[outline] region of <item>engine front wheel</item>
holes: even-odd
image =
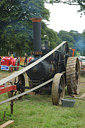
[[[63,74],[62,73],[58,73],[54,76],[52,86],[52,101],[53,105],[56,105],[61,104],[61,98],[64,98],[65,90],[65,79]]]

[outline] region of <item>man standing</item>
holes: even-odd
[[[27,54],[25,52],[25,57],[24,64],[26,67],[27,63]]]

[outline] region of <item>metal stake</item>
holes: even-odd
[[[13,107],[14,103],[13,105],[13,100],[11,100],[11,105],[10,103],[11,109],[11,114],[13,114]],[[11,97],[13,97],[13,91],[11,91]]]

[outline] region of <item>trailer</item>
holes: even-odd
[[[10,56],[5,56],[1,58],[1,60],[0,64],[1,70],[9,71],[12,72],[14,70],[15,71],[19,70],[19,67],[20,63],[19,58],[15,57],[17,58],[14,58]]]

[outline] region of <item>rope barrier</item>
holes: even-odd
[[[20,97],[33,91],[40,88],[40,87],[44,86],[49,83],[53,81],[53,78],[51,78],[51,79],[35,87],[27,91],[20,94],[16,96],[14,96],[8,99],[1,102],[0,101],[0,105],[13,100]]]

